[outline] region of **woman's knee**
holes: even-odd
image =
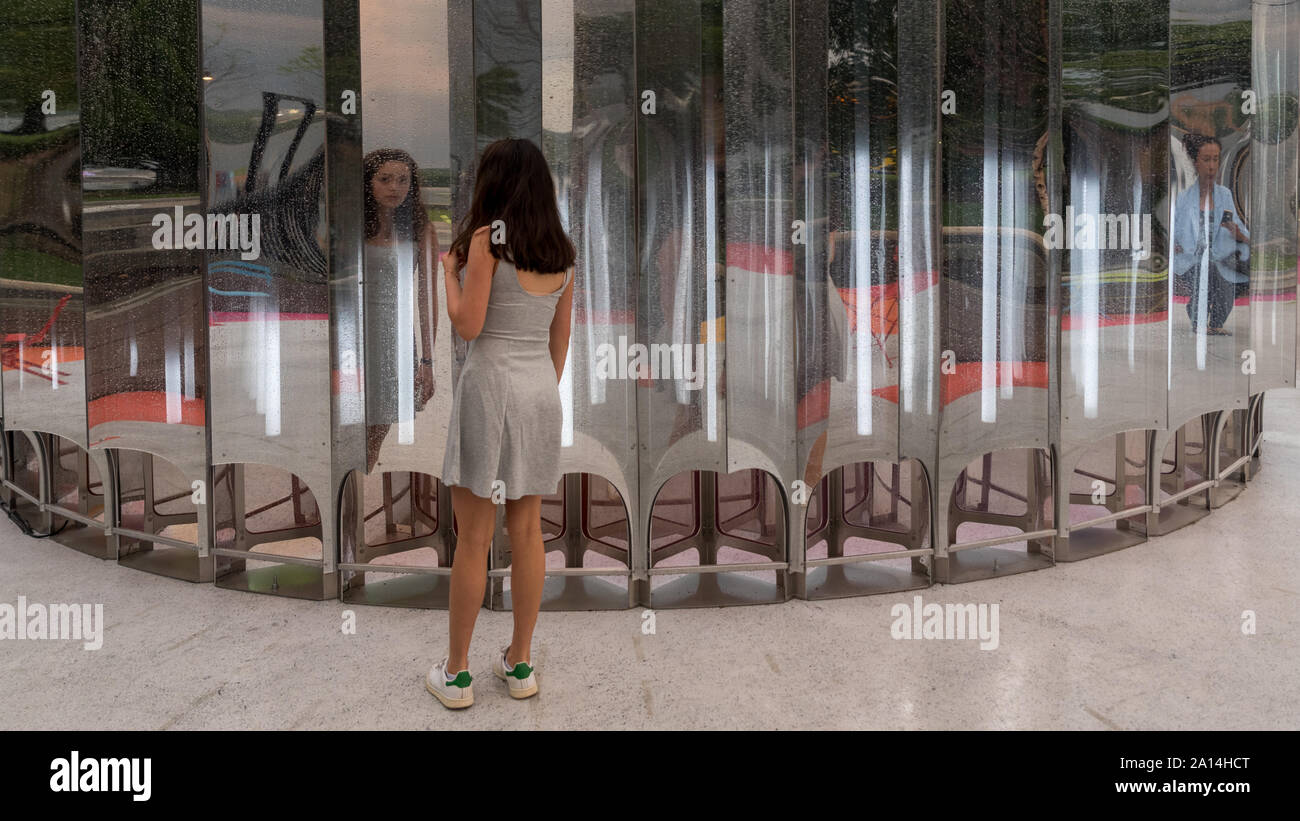
[[[506,524],[509,536],[516,540],[541,540],[541,519],[539,506],[521,505],[513,509],[507,508]]]
[[[463,526],[458,529],[456,543],[458,549],[487,552],[494,534],[494,527],[474,524],[473,525]]]
[[[540,518],[520,517],[518,519],[507,523],[508,534],[511,540],[522,542],[540,541],[542,534],[540,522]]]

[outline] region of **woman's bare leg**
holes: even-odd
[[[511,550],[511,595],[514,626],[511,645],[507,655],[507,663],[530,662],[531,642],[540,607],[544,582],[545,558],[542,538],[540,512],[541,495],[528,495],[516,500],[506,500],[507,531]]]
[[[457,527],[457,538],[451,578],[451,588],[449,600],[449,642],[447,671],[453,674],[468,668],[468,652],[477,615],[482,605],[487,575],[488,552],[495,529],[495,506],[490,499],[476,496],[464,487],[451,487],[452,499]]]

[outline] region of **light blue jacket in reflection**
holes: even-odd
[[[1234,256],[1240,248],[1243,260],[1248,258],[1250,244],[1238,242],[1231,232],[1220,224],[1225,211],[1231,213],[1232,219],[1244,236],[1250,237],[1237,212],[1231,191],[1225,186],[1215,183],[1213,195],[1213,211],[1209,214],[1210,258],[1216,262],[1220,277],[1231,283],[1247,282],[1248,278],[1238,273]],[[1174,238],[1175,246],[1173,274],[1181,276],[1200,263],[1206,248],[1206,227],[1203,223],[1206,218],[1199,209],[1199,182],[1195,184],[1177,197],[1174,212]],[[1176,251],[1179,246],[1183,252]]]

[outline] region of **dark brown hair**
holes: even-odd
[[[1217,146],[1222,150],[1222,146],[1219,140],[1215,137],[1189,133],[1185,134],[1182,140],[1183,146],[1188,155],[1189,159],[1194,163],[1198,160],[1200,150],[1207,144],[1213,144]]]
[[[512,263],[519,269],[548,274],[564,274],[575,263],[576,249],[564,230],[559,214],[551,171],[540,149],[528,139],[508,138],[491,143],[483,151],[477,169],[472,203],[451,246],[462,269],[467,262],[470,242],[476,230],[501,219],[505,227],[505,243],[489,245],[492,256]]]

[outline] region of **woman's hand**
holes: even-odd
[[[456,278],[458,284],[459,280],[457,273],[457,266],[458,262],[455,250],[450,250],[442,255],[441,260],[444,271],[444,276],[449,282],[452,277]]]

